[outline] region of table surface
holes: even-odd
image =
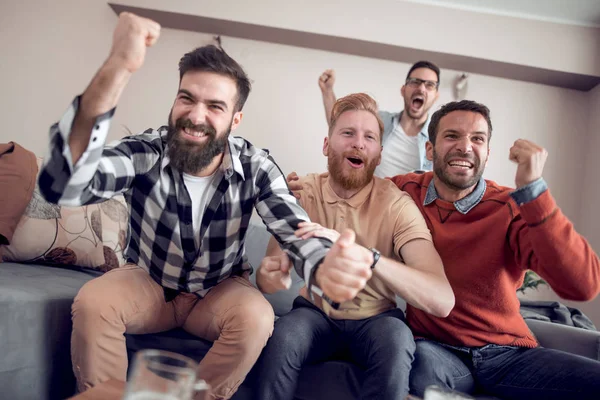
[[[69,399],[70,400],[121,400],[123,396],[125,387],[125,382],[113,379],[99,384],[92,388]]]

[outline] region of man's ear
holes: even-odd
[[[433,144],[429,141],[427,141],[426,144],[426,157],[429,161],[433,161],[433,152],[434,148]]]
[[[401,93],[401,97],[404,98],[405,94],[405,85],[402,85],[400,92]]]
[[[241,122],[243,117],[243,112],[241,111],[239,111],[234,114],[231,125],[231,131],[234,131],[238,127]]]
[[[328,155],[329,142],[328,137],[326,137],[324,138],[323,149],[323,155],[327,157]]]

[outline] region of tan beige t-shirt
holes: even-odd
[[[400,251],[403,245],[414,239],[425,239],[431,241],[431,234],[421,213],[411,197],[390,181],[376,177],[369,184],[350,199],[343,199],[337,196],[329,184],[329,175],[325,173],[308,175],[302,179],[303,189],[300,193],[300,203],[307,212],[312,221],[339,232],[347,228],[354,230],[357,235],[357,243],[368,248],[375,248],[380,251],[381,255],[402,262]],[[396,307],[395,293],[374,274],[365,287],[353,300],[342,303],[337,311],[318,296],[314,295],[314,303],[333,319],[347,319],[356,320],[371,317]]]

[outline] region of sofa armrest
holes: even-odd
[[[542,347],[550,348],[567,352],[579,355],[596,360],[600,360],[600,332],[589,330],[548,322],[530,319],[525,319],[526,322]]]

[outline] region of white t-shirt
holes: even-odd
[[[414,170],[420,169],[420,160],[418,142],[418,136],[407,136],[399,123],[394,130],[384,139],[383,146],[381,164],[375,169],[375,175],[381,178],[392,177],[396,175],[409,173]]]
[[[192,203],[192,212],[194,233],[197,241],[199,240],[199,235],[203,214],[216,189],[212,184],[216,177],[222,173],[218,168],[216,172],[209,176],[203,177],[199,177],[183,173],[184,183],[190,196]]]

